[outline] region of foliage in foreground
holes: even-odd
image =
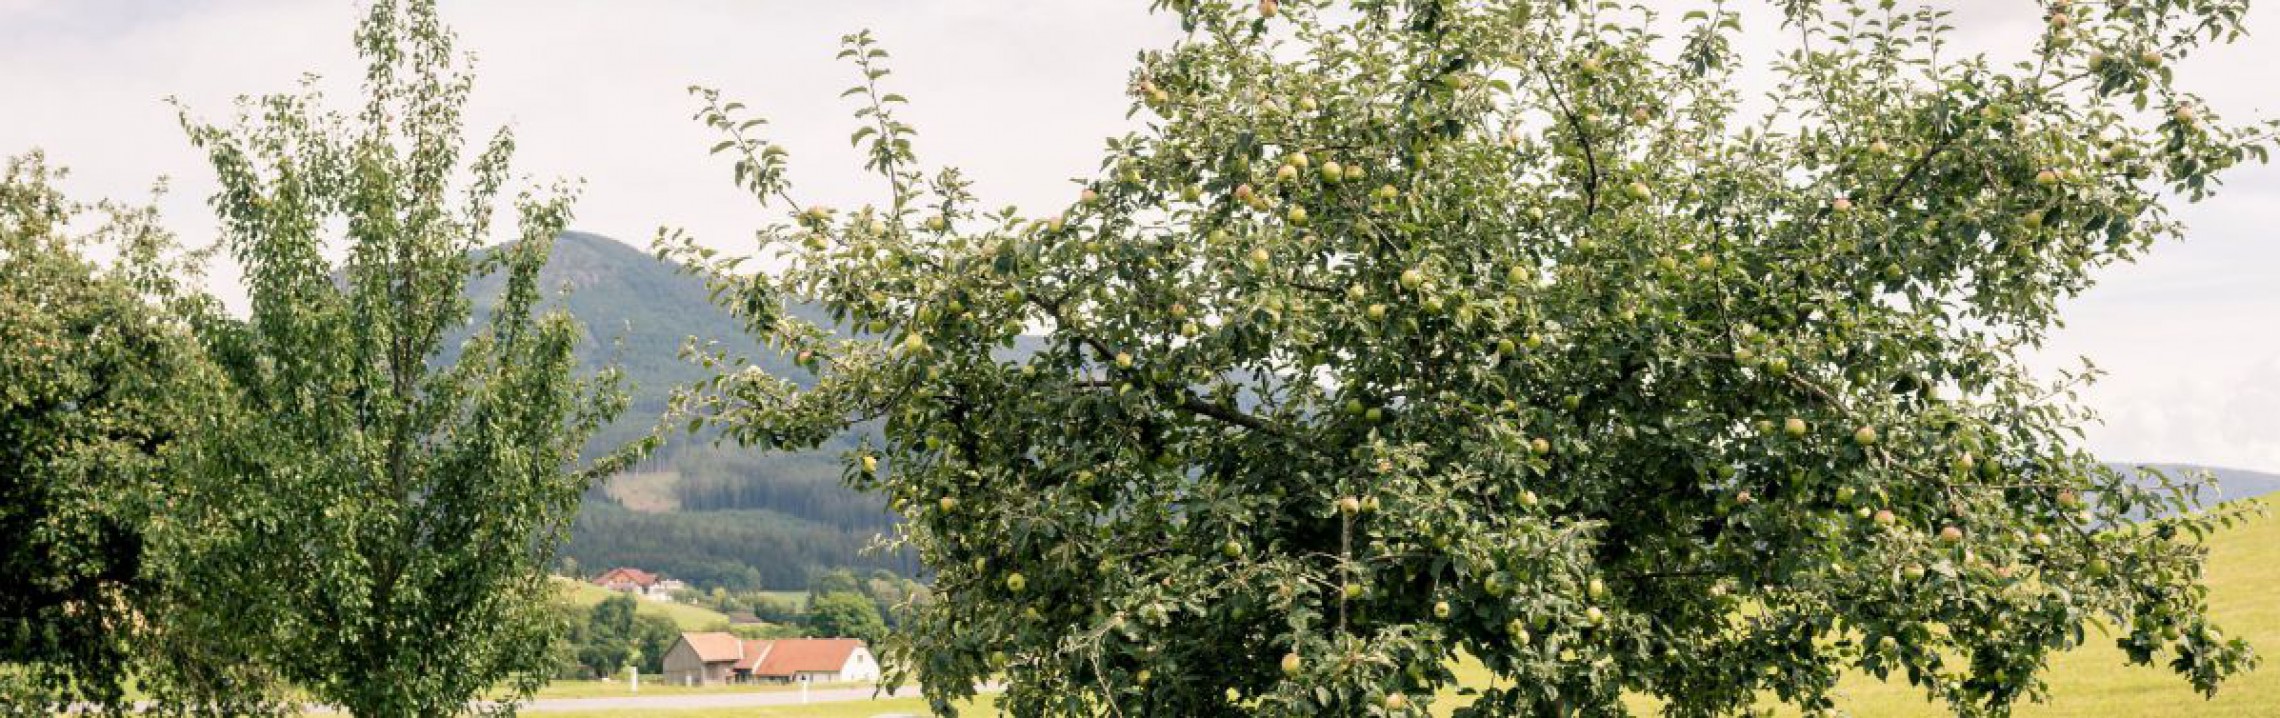
[[[1009,682],[1003,705],[1022,715],[1414,714],[1443,685],[1458,651],[1481,657],[1499,687],[1463,698],[1458,715],[1617,714],[1625,691],[1661,697],[1671,715],[1730,714],[1766,698],[1820,712],[1846,669],[1908,681],[1958,714],[1998,714],[2041,692],[2047,659],[2109,620],[2132,662],[2165,666],[2205,693],[2256,659],[2206,620],[2201,537],[2231,514],[2188,514],[2189,486],[2136,487],[2076,447],[2075,381],[2037,382],[2016,359],[2055,323],[2054,304],[2179,231],[2169,205],[2206,196],[2227,167],[2264,158],[2266,138],[2222,121],[2173,84],[2171,65],[2206,43],[2234,40],[2246,4],[2232,0],[2051,3],[2045,31],[2006,49],[2018,62],[1957,52],[1946,12],[1871,2],[1786,2],[1746,19],[1793,38],[1768,66],[1744,66],[1731,46],[1745,17],[1722,6],[1673,18],[1622,3],[1551,0],[1163,1],[1189,34],[1171,49],[1145,53],[1131,84],[1142,127],[1118,139],[1067,211],[1033,216],[980,204],[956,171],[922,171],[869,36],[849,37],[860,126],[853,137],[890,191],[885,203],[840,212],[794,201],[784,151],[757,136],[761,123],[707,91],[700,119],[724,132],[738,183],[789,218],[762,234],[783,270],[759,274],[671,236],[661,250],[703,272],[754,331],[821,378],[812,388],[732,358],[690,395],[687,410],[749,445],[811,447],[851,422],[884,416],[886,445],[849,455],[847,479],[888,494],[938,583],[896,656],[944,709],[994,674]],[[787,301],[816,302],[884,339],[844,339],[781,311]],[[1016,359],[1003,350],[1024,334],[1043,335],[1042,350]],[[1764,75],[1773,85],[1762,99],[1734,89]]]
[[[225,714],[241,704],[239,692],[267,684],[259,669],[233,665],[247,647],[225,631],[211,631],[178,617],[180,607],[197,604],[195,589],[170,579],[170,573],[208,529],[178,507],[185,496],[228,492],[227,483],[198,476],[196,442],[230,415],[217,368],[198,349],[190,324],[215,309],[203,296],[183,289],[172,237],[156,225],[153,211],[106,203],[92,207],[67,199],[54,184],[63,175],[37,153],[8,159],[0,183],[0,576],[0,682],[0,715],[47,714],[73,704],[124,706],[130,687]],[[90,231],[85,225],[92,214],[102,218]]]
[[[183,118],[192,142],[207,153],[222,186],[211,202],[223,223],[222,244],[243,269],[252,308],[247,319],[206,322],[199,337],[226,375],[241,421],[215,437],[216,471],[247,484],[234,505],[214,509],[236,529],[186,572],[216,619],[258,638],[264,662],[319,701],[361,716],[443,715],[478,709],[469,701],[502,685],[510,698],[533,692],[554,669],[547,643],[560,628],[549,608],[556,594],[546,572],[588,487],[627,458],[618,454],[573,471],[588,436],[625,405],[613,373],[581,378],[573,352],[582,332],[566,313],[540,311],[537,277],[569,213],[566,198],[526,193],[512,201],[520,222],[515,241],[485,253],[514,143],[501,131],[464,163],[461,112],[471,87],[431,1],[375,2],[355,38],[367,65],[362,106],[352,116],[328,111],[315,91],[248,100],[234,129]],[[505,289],[483,317],[473,318],[464,291],[472,276],[503,274]],[[472,322],[476,325],[447,361],[442,341]]]

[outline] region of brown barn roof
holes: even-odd
[[[836,672],[843,668],[856,649],[863,647],[863,641],[856,639],[788,639],[775,641],[752,672],[756,675],[769,676],[792,676],[800,672]]]
[[[604,585],[619,581],[623,581],[644,587],[652,585],[658,580],[658,575],[630,567],[618,567],[604,573],[592,581],[597,584]]]
[[[689,644],[701,660],[706,663],[742,660],[744,652],[742,641],[732,634],[721,632],[704,632],[702,633],[683,633],[680,639]]]
[[[747,640],[742,642],[742,656],[732,668],[738,671],[750,671],[770,653],[773,641],[764,640]]]

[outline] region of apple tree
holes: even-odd
[[[1136,124],[1059,206],[1036,214],[984,205],[957,171],[922,168],[874,40],[850,35],[859,145],[884,186],[877,204],[848,208],[802,205],[762,121],[704,89],[699,119],[720,131],[738,183],[783,218],[761,232],[764,272],[675,234],[659,242],[813,378],[771,376],[738,357],[697,353],[721,371],[686,394],[684,411],[747,445],[809,447],[853,422],[884,419],[884,442],[848,456],[847,480],[885,494],[936,582],[891,653],[941,709],[1001,676],[1004,707],[1020,715],[1418,715],[1453,687],[1458,659],[1477,659],[1496,680],[1455,697],[1457,715],[1614,715],[1651,696],[1669,716],[1728,715],[1776,702],[1824,714],[1847,670],[1911,684],[1960,715],[1997,715],[2044,694],[2048,657],[2112,632],[2131,662],[2165,667],[2205,694],[2256,659],[2206,616],[2202,539],[2242,509],[2198,510],[2191,481],[2131,482],[2079,446],[2081,374],[2038,378],[2020,363],[2100,271],[2183,233],[2171,209],[2209,194],[2226,168],[2264,158],[2271,128],[2227,122],[2176,84],[2176,61],[2242,33],[2238,0],[2045,1],[2040,30],[1984,52],[1962,51],[1949,9],[1857,0],[1663,12],[1655,5],[1579,0],[1160,0],[1185,37],[1143,55],[1129,82]],[[782,310],[787,300],[821,304],[840,325],[815,327]],[[1742,28],[1778,30],[1769,53],[1739,52]]]

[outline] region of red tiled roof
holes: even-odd
[[[774,641],[752,672],[762,676],[793,676],[801,672],[839,672],[856,650],[863,647],[863,640],[845,638],[840,639],[789,639]]]
[[[772,642],[764,640],[744,640],[742,644],[742,656],[731,669],[738,671],[749,671],[759,664],[770,651]]]
[[[629,567],[618,567],[604,573],[594,579],[594,583],[600,585],[608,585],[613,583],[624,582],[646,587],[654,584],[659,579],[656,574]]]
[[[744,643],[732,634],[721,632],[705,632],[703,633],[682,633],[681,640],[689,644],[701,660],[706,663],[742,660]]]

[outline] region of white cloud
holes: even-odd
[[[1123,86],[1135,52],[1175,38],[1171,20],[1146,14],[1143,0],[918,0],[629,3],[594,0],[446,0],[445,13],[481,60],[471,127],[511,123],[520,138],[519,170],[541,178],[584,177],[576,226],[642,244],[660,225],[683,226],[716,246],[737,247],[763,219],[728,182],[726,164],[705,154],[716,138],[692,120],[687,84],[713,85],[775,119],[768,135],[791,147],[802,200],[845,206],[877,197],[845,139],[853,127],[838,93],[855,78],[834,56],[839,35],[868,27],[895,54],[893,86],[913,100],[907,119],[920,128],[919,149],[931,163],[961,166],[978,181],[985,199],[1043,210],[1068,200],[1071,179],[1094,170],[1103,138],[1125,131]],[[205,118],[225,118],[233,95],[288,90],[306,70],[326,73],[336,98],[351,94],[357,67],[347,40],[361,9],[354,2],[284,0],[0,0],[0,153],[41,146],[76,171],[70,187],[78,196],[138,197],[159,174],[174,176],[176,191],[162,208],[193,241],[214,235],[202,200],[214,185],[160,98],[179,96]],[[2269,329],[2280,312],[2280,248],[2264,231],[2280,224],[2280,171],[2254,166],[2231,175],[2231,192],[2180,214],[2193,228],[2191,241],[2160,247],[2138,265],[2118,269],[2065,310],[2070,324],[2033,363],[2054,368],[2086,354],[2111,374],[2084,395],[2109,421],[2090,431],[2091,446],[2118,459],[2195,461],[2280,471],[2280,337]],[[2280,64],[2280,42],[2243,42],[2185,62],[2179,72],[2220,111],[2232,116],[2273,115],[2265,69]],[[2034,3],[1958,2],[1961,48],[2015,45],[2036,26]],[[1759,58],[1780,36],[1759,14],[1743,46]],[[2280,34],[2280,9],[2264,3],[2250,17],[2250,30]]]

